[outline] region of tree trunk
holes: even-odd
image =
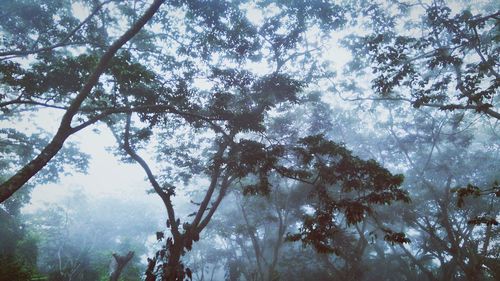
[[[129,251],[127,255],[125,256],[119,256],[118,254],[114,253],[113,252],[113,257],[114,259],[112,260],[110,276],[109,281],[118,281],[119,278],[122,272],[126,265],[127,265],[134,255],[134,251]]]
[[[174,244],[169,252],[168,260],[164,273],[164,279],[162,280],[169,281],[182,281],[184,276],[184,270],[182,266],[181,265],[180,259],[181,255],[182,247],[181,245],[176,245]]]
[[[172,238],[168,238],[165,247],[161,250],[157,251],[153,259],[148,259],[149,264],[145,274],[146,276],[145,281],[153,281],[160,277],[162,281],[183,281],[187,277],[190,281],[192,277],[190,269],[184,267],[181,258],[184,252],[186,240],[190,238],[183,234],[178,237],[177,242],[173,242]]]

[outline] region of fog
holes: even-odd
[[[156,0],[112,1],[13,1],[0,1],[0,233],[0,281],[46,280],[51,281],[135,280],[154,281],[237,281],[318,280],[366,281],[387,280],[500,280],[500,204],[500,60],[500,9],[495,1],[334,1],[207,1],[203,0],[169,1]]]

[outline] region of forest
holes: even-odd
[[[493,0],[0,0],[0,281],[305,281],[465,281],[500,280],[500,3]]]

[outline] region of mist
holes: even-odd
[[[262,281],[339,280],[344,281],[415,280],[500,280],[500,182],[500,26],[500,10],[496,1],[321,1],[226,1],[222,0],[30,1],[0,1],[0,234],[0,281],[133,281]]]

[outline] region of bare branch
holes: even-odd
[[[226,174],[223,179],[221,185],[218,196],[214,202],[213,203],[208,213],[204,219],[200,222],[197,228],[197,231],[201,232],[208,224],[210,221],[213,215],[217,209],[225,195],[228,188],[232,183],[234,180],[234,178],[230,178],[228,173]]]
[[[161,186],[160,186],[146,161],[135,152],[130,145],[130,129],[131,117],[132,113],[130,111],[127,115],[127,117],[124,136],[123,147],[127,154],[141,166],[147,175],[149,181],[155,191],[161,198],[167,210],[168,217],[171,222],[171,229],[174,236],[177,237],[180,235],[176,221],[175,212],[170,198],[171,194],[162,190]]]
[[[206,210],[214,192],[217,186],[219,178],[221,173],[221,169],[223,164],[222,159],[224,152],[227,147],[227,142],[221,142],[217,151],[213,159],[214,163],[214,167],[212,172],[211,181],[203,200],[200,205],[197,212],[192,224],[194,228],[197,227],[203,215]]]

